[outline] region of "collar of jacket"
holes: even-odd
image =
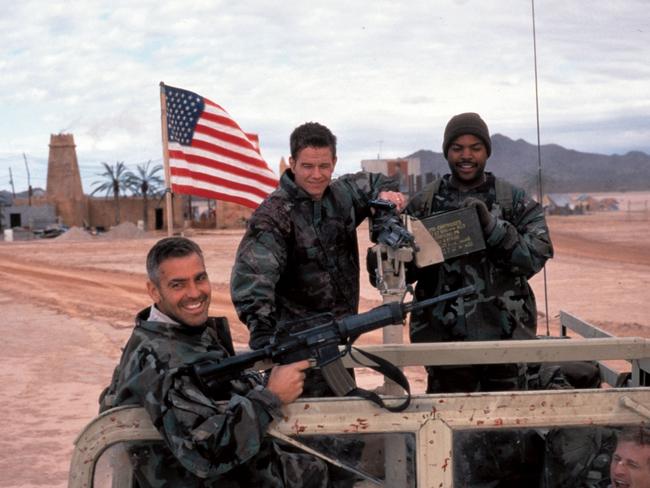
[[[300,187],[295,183],[295,178],[294,174],[291,169],[287,168],[283,174],[280,181],[280,187],[288,194],[291,199],[298,200],[313,200],[309,194],[308,194]],[[329,184],[321,200],[325,198],[327,194],[331,191]]]
[[[495,176],[490,172],[484,171],[485,179],[481,184],[467,191],[482,192],[487,191],[494,186]],[[451,174],[447,174],[443,176],[443,181],[446,186],[455,190],[459,189],[451,183]]]
[[[190,336],[194,336],[202,334],[205,330],[207,326],[214,318],[209,317],[205,324],[200,326],[190,326],[179,323],[170,323],[155,321],[149,321],[148,319],[151,307],[147,307],[138,313],[136,317],[136,327],[140,327],[151,332],[159,333],[169,336],[181,333]]]

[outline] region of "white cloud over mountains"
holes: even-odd
[[[227,1],[69,1],[54,4],[40,0],[11,3],[1,0],[4,5],[0,26],[0,106],[3,110],[0,134],[0,188],[8,190],[8,165],[12,166],[17,187],[26,188],[22,151],[35,161],[31,184],[45,186],[44,164],[35,164],[46,159],[50,133],[73,132],[85,181],[101,170],[97,162],[122,160],[131,165],[151,159],[161,160],[159,81],[197,92],[222,105],[245,130],[260,133],[262,153],[274,169],[280,157],[288,153],[288,134],[297,124],[314,119],[329,125],[339,137],[340,172],[356,171],[360,159],[381,156],[400,156],[422,148],[439,150],[445,123],[452,114],[470,110],[482,113],[492,131],[536,142],[531,2],[525,0],[403,1],[332,1],[313,6],[311,2]],[[536,14],[541,141],[583,151],[621,153],[631,150],[650,152],[650,25],[646,0],[627,0],[623,2],[537,0]]]

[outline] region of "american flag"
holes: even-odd
[[[261,156],[259,149],[259,140],[255,134],[246,134],[224,109],[215,103],[197,94],[186,90],[163,85],[166,101],[168,145],[172,192],[179,193],[232,202],[255,208],[261,203],[263,199],[277,187],[278,179]]]

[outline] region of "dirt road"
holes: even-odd
[[[143,239],[79,241],[46,241],[0,243],[0,325],[4,346],[0,361],[0,414],[3,418],[0,441],[0,487],[66,487],[68,463],[74,437],[97,412],[97,397],[107,383],[130,331],[133,314],[150,303],[145,291],[144,256],[159,235]],[[552,330],[556,329],[559,309],[567,310],[618,335],[650,337],[650,222],[646,213],[630,219],[624,212],[576,217],[553,217],[549,221],[557,255],[546,267],[549,315]],[[241,231],[212,231],[192,235],[205,251],[206,263],[213,285],[212,315],[226,315],[232,324],[236,343],[247,343],[247,330],[238,322],[229,298],[228,281]],[[365,274],[362,278],[362,310],[379,304],[378,293],[369,286]],[[545,311],[543,273],[532,279],[540,313]],[[366,230],[360,229],[360,247],[365,251],[368,243]],[[380,342],[380,332],[362,338],[362,342]],[[415,392],[422,389],[421,377],[413,374]],[[540,332],[544,332],[546,320],[541,317]]]

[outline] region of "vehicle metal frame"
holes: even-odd
[[[650,421],[650,389],[647,382],[650,369],[650,339],[605,337],[606,333],[566,313],[561,314],[562,331],[576,330],[589,339],[543,339],[535,341],[498,341],[369,346],[361,348],[379,355],[400,366],[460,364],[485,364],[519,362],[558,362],[562,361],[624,359],[632,362],[631,375],[624,376],[600,363],[603,380],[611,384],[626,384],[626,388],[425,395],[415,396],[409,408],[403,412],[393,413],[381,409],[369,402],[354,398],[304,399],[287,406],[285,419],[275,425],[278,431],[291,436],[388,433],[412,433],[415,437],[416,486],[420,488],[449,487],[453,486],[453,438],[456,433],[470,430],[583,426],[632,425]],[[69,488],[92,487],[95,465],[103,452],[112,445],[124,441],[161,439],[143,408],[121,407],[106,412],[94,419],[77,438],[71,464],[69,479]]]

